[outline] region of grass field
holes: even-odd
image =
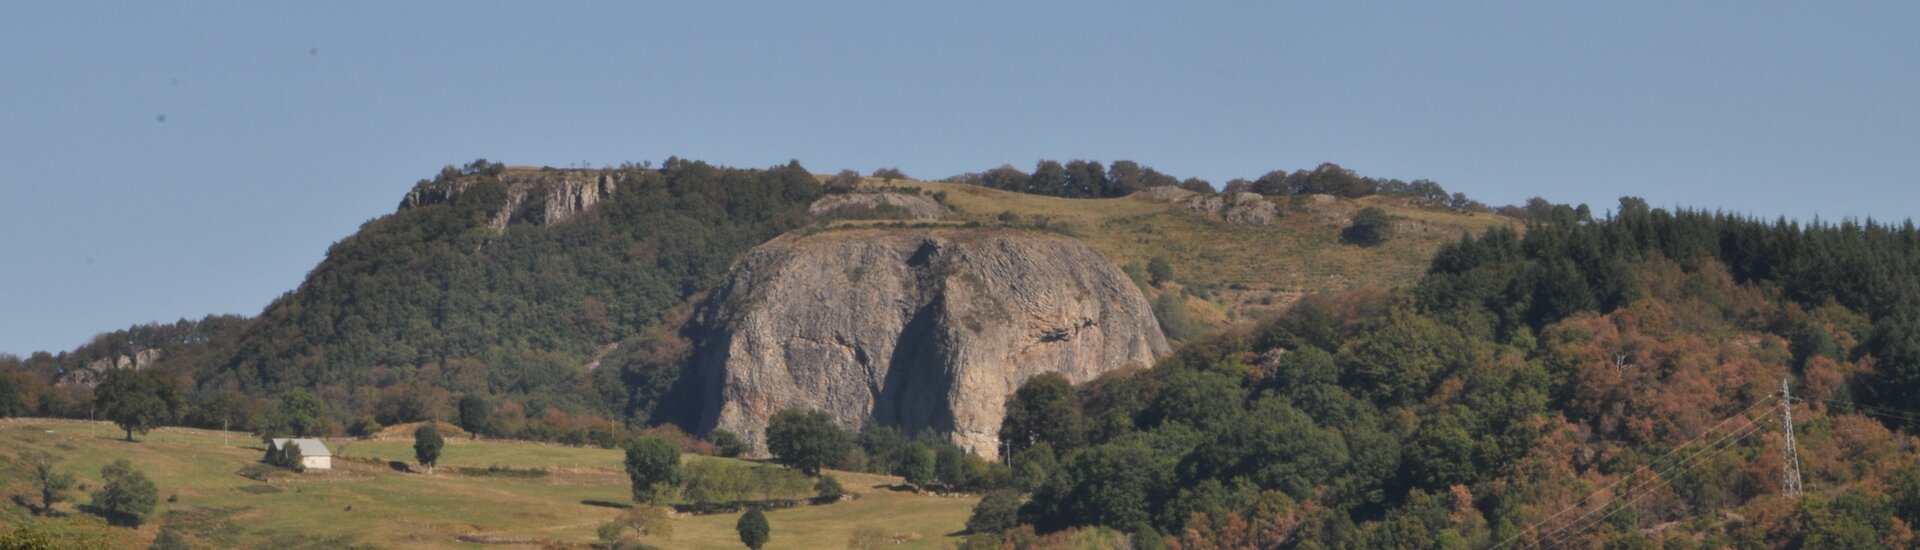
[[[1270,226],[1235,224],[1205,218],[1172,204],[1143,198],[1073,199],[1023,194],[964,184],[898,181],[891,184],[944,193],[946,203],[956,211],[945,223],[996,224],[1002,212],[1016,214],[1024,218],[1043,217],[1066,224],[1065,232],[1101,251],[1117,265],[1146,264],[1152,257],[1166,258],[1174,267],[1183,287],[1210,287],[1207,303],[1189,306],[1196,318],[1219,324],[1256,320],[1284,308],[1301,295],[1364,286],[1394,287],[1408,284],[1424,272],[1437,248],[1467,233],[1477,234],[1494,226],[1521,227],[1513,219],[1487,214],[1467,214],[1410,207],[1399,199],[1377,196],[1295,206],[1280,198],[1282,217]],[[1397,218],[1395,237],[1382,246],[1367,248],[1342,243],[1339,236],[1354,211],[1376,205]],[[870,225],[876,222],[841,222],[848,225]]]
[[[177,428],[160,429],[130,444],[110,424],[60,420],[18,419],[0,421],[0,487],[10,496],[32,494],[23,455],[31,451],[54,454],[83,483],[97,486],[100,467],[121,456],[130,459],[157,484],[162,500],[149,522],[138,529],[111,526],[66,504],[63,518],[35,518],[15,502],[0,504],[0,527],[36,520],[77,540],[96,539],[116,548],[145,548],[163,525],[172,524],[186,533],[195,547],[339,548],[360,544],[383,548],[437,548],[482,547],[457,540],[461,535],[480,534],[543,542],[518,546],[584,545],[595,540],[595,528],[620,511],[588,502],[627,502],[630,498],[618,451],[521,442],[448,440],[439,474],[410,474],[356,460],[337,460],[334,475],[310,474],[291,481],[263,483],[236,474],[261,458],[259,443],[248,434]],[[773,535],[768,548],[842,548],[855,528],[872,527],[910,540],[900,548],[950,548],[975,501],[888,491],[877,487],[900,482],[897,478],[838,472],[834,473],[859,499],[836,504],[779,510],[768,513]],[[673,538],[647,541],[666,548],[741,548],[733,527],[737,514],[675,518]],[[412,457],[410,441],[328,442],[345,457],[403,460]],[[554,469],[554,475],[533,479],[459,476],[450,468],[495,466]],[[75,491],[76,501],[87,502],[86,491]],[[685,460],[731,460],[689,456]]]

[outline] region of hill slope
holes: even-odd
[[[439,474],[403,474],[374,460],[411,460],[411,441],[329,442],[344,459],[336,460],[337,475],[308,474],[268,484],[235,474],[262,457],[258,441],[247,434],[176,428],[160,430],[134,444],[115,440],[111,424],[37,419],[0,420],[0,488],[11,494],[28,493],[26,453],[47,453],[59,458],[58,468],[97,486],[99,468],[114,458],[127,457],[155,482],[162,500],[148,523],[137,529],[108,526],[97,517],[80,512],[54,518],[34,518],[21,506],[0,506],[0,527],[36,521],[76,547],[145,548],[164,526],[179,529],[195,548],[342,548],[362,544],[380,548],[472,548],[457,537],[471,534],[581,546],[596,540],[595,528],[621,511],[594,502],[619,503],[630,501],[620,451],[505,441],[449,440]],[[871,528],[912,540],[900,548],[943,548],[953,544],[948,534],[961,530],[975,499],[934,497],[875,488],[900,483],[898,478],[834,471],[858,500],[768,512],[774,535],[769,548],[842,548],[855,529]],[[734,514],[674,518],[672,538],[650,537],[646,542],[668,548],[738,548]],[[544,477],[528,478],[460,474],[457,469],[495,467],[549,471]],[[729,459],[687,456],[685,462],[743,463]]]

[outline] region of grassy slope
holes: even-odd
[[[175,428],[160,429],[134,444],[117,440],[118,432],[108,424],[49,420],[0,420],[0,486],[9,496],[31,493],[21,455],[29,450],[53,453],[84,483],[97,486],[99,468],[116,457],[127,457],[154,480],[163,498],[151,522],[137,530],[108,527],[91,516],[77,513],[55,521],[64,529],[101,536],[126,548],[143,548],[167,521],[186,526],[197,546],[236,547],[336,548],[356,543],[413,548],[478,547],[455,540],[459,535],[474,533],[578,543],[593,541],[597,524],[613,517],[618,510],[583,503],[590,500],[623,502],[629,499],[619,451],[524,443],[448,440],[443,466],[502,466],[562,469],[549,478],[525,479],[404,474],[377,466],[337,460],[335,468],[351,472],[349,481],[274,483],[282,492],[252,493],[244,489],[268,486],[234,473],[261,457],[257,442],[246,434]],[[857,527],[876,527],[891,533],[916,533],[919,538],[902,548],[948,547],[954,539],[946,536],[961,529],[974,501],[890,492],[873,486],[900,482],[897,478],[837,472],[845,485],[863,498],[840,504],[769,512],[773,535],[769,548],[841,547]],[[733,514],[677,518],[673,539],[649,541],[671,548],[737,548]],[[342,456],[392,460],[412,457],[409,441],[368,441],[346,444]],[[28,520],[26,509],[7,503],[0,505],[0,527]],[[179,494],[178,503],[163,502],[169,494]],[[688,460],[725,460],[691,456]]]
[[[1104,199],[1067,199],[1008,192],[970,185],[923,182],[894,182],[946,194],[946,202],[957,211],[952,221],[994,224],[1001,212],[1047,217],[1070,224],[1070,233],[1104,253],[1118,265],[1146,262],[1156,256],[1169,259],[1182,283],[1218,286],[1218,294],[1207,304],[1189,304],[1195,318],[1216,323],[1253,321],[1288,304],[1303,293],[1334,291],[1357,286],[1397,286],[1407,284],[1423,273],[1438,247],[1467,233],[1477,233],[1498,225],[1519,226],[1512,219],[1488,214],[1471,215],[1409,207],[1399,199],[1378,196],[1291,208],[1282,198],[1283,217],[1271,226],[1232,224],[1206,219],[1172,204],[1131,197]],[[1399,218],[1396,237],[1377,249],[1341,244],[1338,236],[1355,210],[1375,205]]]

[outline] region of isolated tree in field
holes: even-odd
[[[427,423],[416,429],[414,435],[414,449],[417,461],[432,473],[435,466],[441,455],[445,441],[433,423]]]
[[[1342,232],[1342,239],[1350,243],[1362,246],[1377,246],[1387,241],[1392,235],[1392,218],[1382,210],[1375,207],[1366,207],[1354,215],[1351,225]]]
[[[145,434],[153,428],[169,420],[167,402],[159,395],[160,389],[153,377],[142,372],[124,368],[108,369],[103,381],[95,388],[95,405],[105,416],[126,432],[126,441],[133,441],[135,433]]]
[[[788,409],[775,414],[770,420],[766,432],[766,441],[777,462],[800,470],[809,476],[817,476],[824,467],[842,462],[853,447],[853,437],[824,412],[795,409]]]
[[[74,486],[74,478],[72,474],[57,469],[58,460],[50,455],[34,453],[27,458],[33,465],[33,484],[39,495],[40,504],[35,513],[46,514],[52,513],[56,504],[70,500],[70,496],[66,493]]]
[[[759,509],[754,509],[741,516],[736,525],[736,529],[743,544],[749,548],[755,550],[762,548],[770,538],[770,527],[763,513]]]
[[[158,500],[156,487],[149,478],[134,468],[131,462],[123,458],[114,461],[101,469],[103,483],[101,489],[93,493],[91,505],[103,516],[111,522],[120,525],[137,526],[144,522],[146,516],[151,513]]]
[[[481,395],[469,393],[461,398],[458,403],[458,423],[461,428],[469,433],[471,438],[491,431],[490,418],[492,411],[492,405]]]
[[[672,443],[661,437],[649,436],[635,439],[627,445],[625,451],[625,466],[630,479],[633,498],[638,503],[655,503],[663,497],[662,492],[668,490],[679,481],[680,451]]]
[[[1151,283],[1156,286],[1173,281],[1175,277],[1174,269],[1170,262],[1164,258],[1156,256],[1150,259],[1147,267],[1147,271]]]

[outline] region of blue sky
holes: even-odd
[[[767,166],[798,158],[815,172],[895,166],[926,179],[1043,158],[1135,159],[1173,174],[1223,180],[1332,161],[1376,177],[1428,178],[1496,205],[1536,196],[1608,207],[1620,196],[1767,216],[1909,218],[1920,192],[1920,43],[1910,35],[1920,4],[1740,2],[1204,3],[699,3],[694,7],[621,3],[328,3],[321,5],[17,2],[0,4],[0,288],[0,352],[71,349],[101,331],[210,313],[255,314],[275,296],[294,289],[331,244],[392,209],[415,180],[476,157],[527,165],[614,164],[676,155],[730,165]]]

